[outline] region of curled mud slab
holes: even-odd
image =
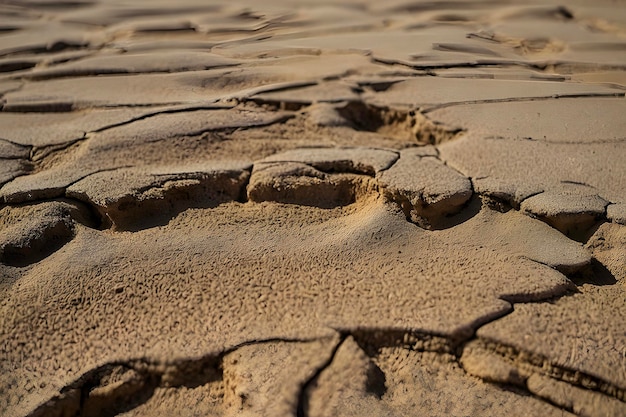
[[[15,416],[335,416],[460,416],[471,415],[626,416],[626,137],[625,12],[610,2],[579,2],[575,5],[466,2],[354,1],[329,3],[272,1],[146,2],[9,2],[0,10],[0,128],[0,415]]]

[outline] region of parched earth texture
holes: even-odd
[[[609,0],[564,2],[359,0],[339,1],[252,1],[9,0],[0,2],[0,416],[38,416],[626,416],[626,2]]]

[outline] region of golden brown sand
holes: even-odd
[[[529,2],[369,0],[331,1],[165,1],[89,0],[3,2],[0,11],[0,416],[530,416],[626,416],[626,3],[619,1]]]

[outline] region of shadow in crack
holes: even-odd
[[[36,263],[44,259],[60,249],[73,238],[73,233],[72,226],[63,221],[59,221],[42,230],[40,236],[36,239],[31,239],[26,242],[18,242],[14,244],[9,243],[0,248],[0,262],[12,267],[25,267],[31,264]]]
[[[108,219],[108,226],[117,231],[129,231],[134,232],[167,225],[173,219],[181,213],[190,209],[213,209],[226,202],[233,201],[231,198],[200,198],[196,199],[190,198],[183,192],[179,193],[170,193],[167,200],[163,199],[155,199],[138,202],[134,200],[129,200],[127,205],[123,204],[108,211],[103,214],[103,218]]]
[[[154,395],[157,388],[179,388],[183,387],[191,389],[223,380],[221,365],[222,355],[211,355],[203,358],[184,360],[173,364],[165,369],[158,368],[149,363],[118,362],[107,364],[89,371],[71,384],[61,389],[60,395],[53,397],[30,413],[30,417],[44,417],[54,415],[73,415],[103,417],[115,416],[132,410],[149,401]]]
[[[124,175],[132,179],[133,172],[124,172],[120,178],[107,178],[99,188],[92,192],[88,183],[85,187],[86,191],[82,189],[67,191],[71,197],[88,205],[100,220],[100,229],[111,228],[118,231],[136,231],[166,225],[176,216],[187,209],[196,208],[210,209],[231,201],[246,201],[245,188],[249,175],[247,171],[233,173],[202,174],[192,178],[185,178],[185,174],[181,174],[181,178],[160,178],[156,176],[151,177],[144,186],[132,188],[123,186],[118,190],[116,181],[123,182],[128,180]]]
[[[24,267],[41,261],[60,249],[75,237],[77,223],[90,228],[96,228],[99,223],[97,216],[88,205],[69,199],[52,200],[4,207],[0,212],[0,263],[15,267]]]
[[[589,284],[597,286],[604,286],[613,285],[618,282],[616,278],[606,266],[596,259],[592,258],[590,265],[569,278],[578,286],[585,284]]]
[[[376,106],[359,101],[354,101],[337,108],[338,113],[352,124],[356,130],[376,132],[384,136],[411,143],[432,144],[439,144],[453,140],[464,131],[458,128],[453,128],[434,122],[418,111],[411,111]]]
[[[474,194],[461,210],[457,213],[445,216],[435,216],[429,219],[429,227],[424,227],[431,230],[441,230],[451,228],[459,225],[475,217],[481,210],[483,206],[483,201],[478,195]],[[422,227],[418,222],[413,222]]]
[[[366,390],[371,393],[375,395],[379,399],[383,397],[387,390],[386,383],[386,377],[383,371],[371,360],[370,365],[367,371],[367,379]]]

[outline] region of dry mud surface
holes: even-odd
[[[0,3],[0,415],[5,416],[504,416],[625,416],[626,407],[626,3],[619,1],[534,2],[478,1],[230,1],[26,0]]]

